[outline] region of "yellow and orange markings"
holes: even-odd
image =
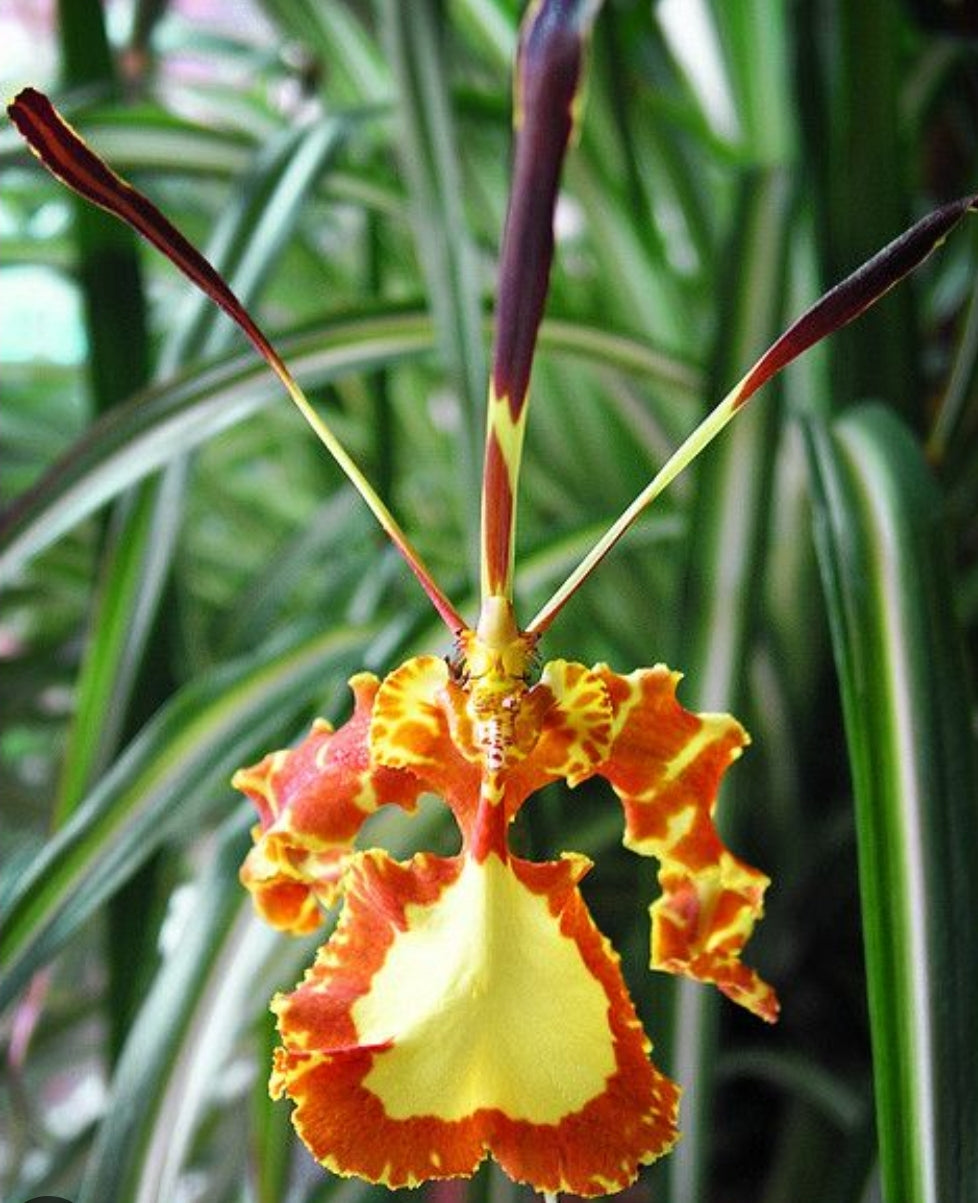
[[[434,656],[414,657],[380,681],[355,678],[356,711],[339,731],[314,730],[293,753],[279,753],[238,778],[260,806],[264,825],[242,875],[262,910],[308,866],[311,893],[329,902],[340,864],[344,907],[337,929],[298,988],[274,1001],[281,1039],[271,1089],[296,1101],[295,1125],[316,1156],[332,1170],[398,1186],[472,1171],[490,1153],[512,1177],[543,1190],[593,1195],[620,1189],[675,1142],[678,1088],[655,1069],[612,949],[593,925],[577,887],[590,862],[575,853],[539,865],[516,858],[507,842],[511,821],[532,794],[557,779],[575,785],[596,775],[607,779],[623,805],[625,844],[660,860],[663,894],[652,906],[652,965],[716,984],[728,996],[770,1021],[778,1014],[774,991],[738,959],[761,908],[767,879],[724,847],[712,819],[720,779],[747,741],[741,726],[727,716],[690,714],[675,699],[677,675],[662,667],[626,675],[561,660],[548,663],[532,686],[522,676],[531,647],[500,602],[477,632],[463,635],[459,669]],[[454,859],[421,854],[402,864],[380,851],[354,852],[354,830],[382,800],[410,806],[421,792],[437,793],[453,812],[462,836],[462,852]],[[251,859],[279,834],[288,844],[269,878],[258,880]]]
[[[295,1127],[322,1163],[340,1174],[353,1173],[395,1188],[473,1172],[489,1152],[511,1177],[545,1191],[597,1195],[623,1189],[641,1166],[667,1151],[675,1143],[678,1088],[648,1062],[649,1046],[622,980],[617,957],[593,924],[576,885],[589,866],[582,856],[540,865],[518,860],[418,857],[403,865],[374,850],[360,855],[351,869],[346,906],[335,934],[297,990],[274,1001],[282,1040],[271,1088],[296,1100]]]

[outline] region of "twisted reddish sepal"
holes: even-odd
[[[299,988],[274,1000],[282,1044],[276,1055],[271,1090],[295,1100],[295,1128],[323,1165],[395,1187],[472,1172],[488,1153],[514,1178],[542,1190],[594,1195],[621,1189],[675,1142],[678,1088],[655,1069],[613,950],[595,927],[577,887],[590,862],[574,853],[541,865],[517,859],[508,849],[508,826],[530,794],[553,781],[605,777],[623,804],[627,846],[660,860],[661,897],[652,906],[652,965],[709,982],[769,1021],[778,1014],[774,994],[738,957],[762,906],[767,879],[724,847],[712,819],[719,779],[748,740],[740,725],[727,716],[690,714],[675,699],[677,676],[661,666],[626,676],[561,660],[548,663],[532,688],[523,679],[533,643],[518,632],[506,606],[496,606],[476,631],[463,634],[458,668],[430,655],[410,659],[380,683],[364,674],[354,679],[355,715],[334,734],[320,724],[291,752],[278,753],[236,778],[259,805],[257,843],[242,872],[263,913],[305,931],[312,899],[345,898],[340,922]],[[422,854],[403,864],[378,851],[352,852],[354,830],[384,801],[411,808],[421,791],[437,793],[450,807],[462,834],[462,852],[452,859]],[[298,906],[291,891],[308,887]]]
[[[515,69],[515,146],[512,187],[500,253],[493,355],[488,402],[482,501],[482,596],[512,597],[517,483],[524,435],[531,365],[549,284],[554,248],[553,221],[562,164],[575,125],[589,25],[585,17],[586,6],[572,0],[550,0],[532,5],[522,26]]]
[[[110,169],[59,113],[44,94],[27,87],[7,107],[8,114],[34,154],[52,174],[80,196],[120,219],[152,244],[236,323],[283,384],[294,405],[360,494],[416,578],[453,635],[465,625],[448,598],[444,595],[399,524],[325,421],[320,417],[265,334],[240,302],[218,271],[172,224],[149,199]]]

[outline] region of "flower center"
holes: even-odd
[[[482,863],[466,857],[459,876],[434,903],[408,908],[409,929],[398,933],[369,989],[352,1009],[359,1044],[393,1043],[377,1055],[363,1085],[380,1099],[390,1119],[429,1114],[453,1122],[484,1108],[502,1110],[508,1117],[543,1124],[556,1123],[602,1093],[617,1064],[608,1018],[608,999],[603,987],[585,963],[577,943],[564,933],[546,895],[535,893],[499,858],[492,854]]]

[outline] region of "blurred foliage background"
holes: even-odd
[[[0,860],[0,1195],[16,1203],[49,1191],[79,1202],[344,1203],[387,1192],[325,1176],[291,1135],[286,1105],[267,1101],[271,994],[296,982],[315,945],[274,936],[253,919],[236,877],[251,817],[227,785],[231,770],[298,736],[314,714],[343,719],[350,671],[390,669],[409,650],[448,650],[423,596],[241,338],[161,259],[48,179],[6,125],[0,130],[2,358]],[[543,651],[627,670],[663,659],[684,671],[687,707],[734,710],[755,736],[722,798],[729,840],[775,880],[749,957],[782,993],[783,1020],[771,1031],[699,988],[646,972],[652,868],[620,849],[620,815],[599,786],[547,793],[526,809],[521,841],[538,858],[573,847],[597,858],[585,891],[601,927],[613,937],[660,1064],[685,1086],[682,1147],[641,1177],[633,1196],[680,1203],[956,1202],[978,1199],[978,823],[973,682],[978,636],[978,224],[966,222],[918,276],[768,389],[654,509],[560,616]],[[510,66],[519,14],[515,0],[213,1],[2,3],[5,91],[30,83],[48,89],[84,136],[212,257],[276,341],[463,612],[472,615],[486,347],[511,145]],[[793,315],[931,206],[978,188],[978,29],[971,6],[933,0],[607,0],[596,25],[585,116],[558,210],[558,257],[535,377],[520,509],[518,592],[525,621],[699,418]],[[369,834],[392,849],[452,846],[442,810],[434,803],[417,819],[383,816]],[[469,1186],[428,1189],[441,1203],[524,1194],[488,1167]]]

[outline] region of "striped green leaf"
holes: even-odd
[[[978,792],[971,701],[944,534],[945,508],[916,443],[891,411],[867,405],[828,426],[812,423],[807,432],[816,511],[819,558],[831,623],[855,797],[861,895],[882,1181],[887,1203],[934,1203],[978,1197],[978,1050],[974,1023],[978,1010],[978,942],[973,921],[978,905]]]
[[[10,1004],[35,971],[43,967],[84,923],[164,841],[194,828],[222,798],[228,802],[227,780],[238,766],[287,732],[303,709],[328,686],[339,687],[346,673],[361,666],[369,636],[362,631],[340,629],[308,638],[278,638],[272,645],[187,686],[143,729],[15,884],[0,919],[0,1007]]]
[[[281,398],[282,389],[263,366],[244,356],[235,356],[200,368],[147,391],[96,424],[62,460],[0,520],[0,580],[10,575],[63,534],[121,492],[155,470]],[[310,390],[348,374],[397,365],[430,353],[433,345],[432,323],[424,312],[388,312],[335,320],[310,333],[282,338],[280,351]],[[567,321],[542,326],[541,344],[631,372],[648,373],[673,395],[691,396],[701,380],[696,368],[635,338]]]

